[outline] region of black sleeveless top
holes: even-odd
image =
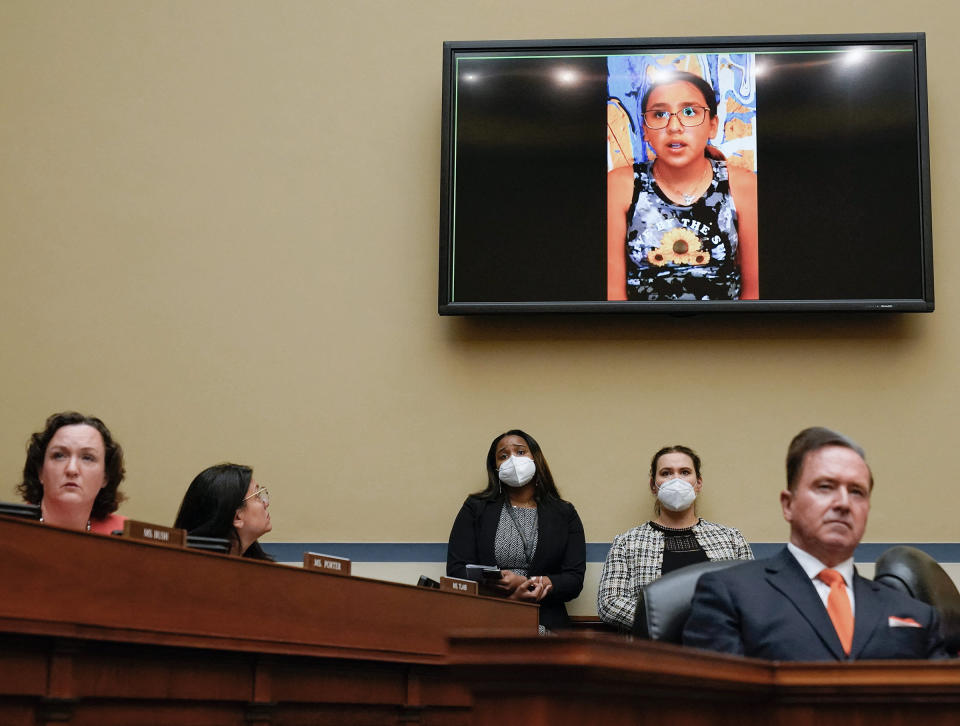
[[[688,206],[677,205],[666,197],[657,184],[652,171],[653,162],[634,164],[635,185],[633,201],[627,213],[626,264],[626,286],[628,300],[738,300],[741,292],[741,274],[737,258],[738,241],[737,212],[730,190],[727,166],[724,161],[709,159],[713,169],[712,181],[703,195]]]
[[[668,528],[651,521],[650,525],[664,535],[664,549],[661,575],[663,575],[691,564],[707,561],[709,558],[697,540],[693,532],[693,527],[678,529]]]

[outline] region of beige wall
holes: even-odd
[[[111,427],[128,452],[127,515],[170,523],[184,489],[197,470],[224,459],[250,463],[273,494],[274,541],[444,541],[463,496],[483,483],[483,457],[492,434],[514,425],[529,430],[541,442],[563,492],[582,513],[589,541],[605,542],[648,515],[650,502],[643,483],[649,455],[663,443],[686,442],[700,450],[706,464],[702,515],[739,527],[754,541],[780,541],[786,532],[777,506],[786,442],[802,426],[823,423],[847,432],[866,446],[878,480],[868,541],[954,541],[960,539],[953,506],[956,427],[960,255],[953,215],[960,172],[957,11],[939,0],[904,3],[829,0],[659,3],[526,1],[450,2],[346,1],[266,2],[4,0],[0,5],[0,470],[4,500],[12,499],[27,437],[51,411],[74,407],[99,414]],[[438,318],[436,307],[442,40],[905,31],[927,31],[937,308],[933,315],[460,319]]]

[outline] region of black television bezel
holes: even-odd
[[[483,41],[447,41],[443,43],[438,314],[459,315],[554,313],[643,314],[648,313],[689,314],[724,312],[932,312],[934,307],[933,257],[929,167],[929,133],[927,99],[925,32],[900,33],[780,35],[760,36],[725,36]],[[913,46],[915,65],[918,172],[922,239],[918,247],[922,258],[922,298],[893,299],[821,300],[645,301],[611,301],[457,302],[450,299],[452,277],[451,218],[453,203],[453,108],[455,59],[460,54],[520,52],[559,54],[570,52],[601,51],[608,53],[700,52],[773,50],[832,44],[845,45],[909,44]]]

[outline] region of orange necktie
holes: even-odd
[[[827,612],[833,624],[841,642],[845,654],[849,655],[851,649],[854,629],[854,621],[851,606],[843,576],[838,571],[831,569],[825,569],[816,576],[822,581],[829,585],[830,589],[827,600]]]

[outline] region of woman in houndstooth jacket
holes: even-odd
[[[722,526],[697,517],[694,502],[702,487],[700,458],[691,448],[681,445],[660,448],[651,461],[649,486],[656,497],[655,518],[617,536],[612,543],[602,570],[598,594],[598,615],[604,622],[629,631],[632,627],[640,589],[662,575],[690,564],[710,560],[753,559],[752,550],[738,530]]]

